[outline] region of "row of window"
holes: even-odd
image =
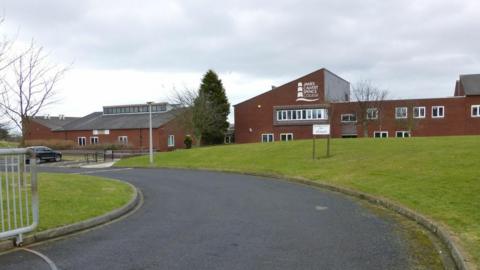
[[[168,148],[169,147],[174,147],[175,145],[175,139],[174,135],[169,135],[167,141]],[[85,146],[87,143],[87,138],[85,137],[77,137],[77,142],[79,146]],[[118,136],[118,142],[122,144],[128,144],[128,136]],[[99,143],[99,137],[95,136],[91,136],[93,137],[90,137],[90,144],[94,145]]]
[[[431,118],[443,118],[445,115],[445,110],[444,106],[432,106],[432,111]],[[395,107],[395,119],[404,119],[408,118],[408,107]],[[426,117],[426,107],[422,106],[423,107],[413,107],[413,117],[418,119]],[[377,108],[368,108],[367,111],[367,119],[372,120],[378,119],[378,115],[379,113]],[[356,114],[341,114],[341,122],[356,122],[357,120]],[[475,112],[480,113],[480,105]],[[473,115],[473,108],[472,110],[472,117]]]
[[[387,138],[389,137],[388,133],[389,135],[388,131],[374,131],[373,136],[375,138]],[[402,138],[406,138],[410,137],[410,132],[408,131],[396,131],[395,133],[395,137]]]
[[[277,110],[277,121],[285,121],[318,120],[327,120],[328,118],[327,110],[325,109],[291,109],[289,110]]]
[[[109,107],[104,107],[104,114],[118,114],[139,113],[145,113],[149,112],[149,105],[137,105],[133,106],[129,106]],[[166,111],[166,104],[162,104],[158,105],[152,105],[152,112],[159,112]]]
[[[264,142],[274,142],[274,134],[272,133],[265,133],[261,135],[261,141]],[[283,141],[289,141],[293,140],[293,133],[281,133],[280,136],[280,140]]]

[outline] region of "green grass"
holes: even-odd
[[[0,140],[0,148],[13,148],[18,146],[19,145],[15,142],[12,142]]]
[[[332,156],[325,159],[325,140],[317,140],[317,149],[320,159],[312,160],[312,140],[273,143],[267,144],[250,144],[209,147],[156,154],[154,166],[180,168],[201,168],[237,172],[258,173],[294,177],[302,177],[315,181],[319,181],[354,189],[390,199],[417,211],[446,226],[457,235],[465,248],[473,257],[478,266],[480,259],[480,136],[467,136],[463,137],[440,137],[397,139],[332,139]],[[132,166],[149,167],[147,155],[119,161],[116,166]]]
[[[99,216],[122,206],[128,202],[134,194],[134,191],[130,185],[117,181],[91,176],[64,174],[41,173],[38,180],[40,208],[40,220],[36,231],[41,231],[77,222]],[[5,178],[3,184],[4,214],[6,219],[6,202]],[[10,184],[9,194],[11,202],[13,194],[12,190],[15,190],[18,201],[18,188]],[[25,190],[30,190],[29,179],[27,179],[27,188],[22,188],[22,201],[24,201]],[[26,221],[26,211],[23,205],[23,211],[24,221]],[[17,221],[20,225],[20,216],[17,214]],[[12,203],[11,210],[13,216]]]

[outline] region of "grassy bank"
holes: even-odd
[[[251,144],[210,147],[156,154],[154,166],[180,168],[204,168],[240,172],[265,173],[283,176],[303,177],[316,181],[320,181],[350,188],[387,198],[400,203],[425,215],[445,225],[458,235],[463,245],[470,252],[478,266],[480,259],[480,137],[442,137],[398,139],[340,139],[332,140],[332,157],[312,160],[312,144],[311,140],[303,141],[279,142],[268,144]],[[147,156],[121,160],[116,166],[149,166]],[[318,152],[322,155],[325,149],[325,140],[317,140]]]
[[[12,142],[0,140],[0,148],[12,148],[17,147],[18,144],[16,142]]]

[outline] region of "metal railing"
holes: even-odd
[[[23,234],[33,231],[37,227],[39,219],[39,204],[37,180],[36,161],[34,152],[28,149],[0,149],[0,240],[13,237],[16,237],[16,245],[20,245],[23,241]]]

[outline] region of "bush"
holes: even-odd
[[[191,149],[192,147],[193,140],[192,139],[190,136],[186,136],[184,140],[184,143],[186,147],[186,149]]]

